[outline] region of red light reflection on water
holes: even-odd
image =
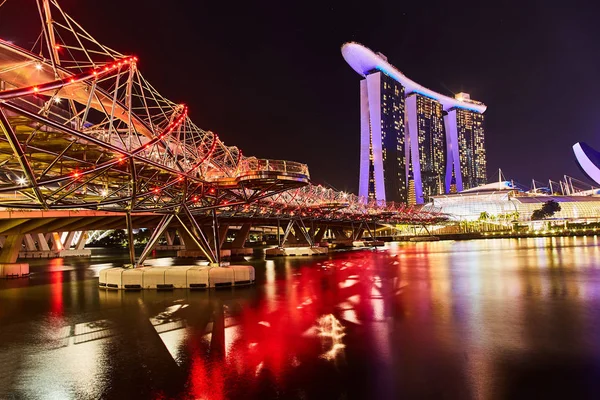
[[[223,311],[225,324],[218,323],[218,316],[212,327],[212,340],[206,340],[207,332],[195,332],[187,337],[186,350],[190,357],[190,374],[188,378],[189,395],[195,398],[222,399],[242,389],[245,394],[260,391],[265,379],[270,380],[269,386],[285,386],[300,365],[308,362],[310,366],[334,363],[344,354],[345,325],[351,324],[358,325],[363,320],[373,321],[381,319],[386,312],[384,301],[386,291],[391,288],[384,285],[388,272],[374,266],[373,257],[389,257],[388,252],[355,252],[346,258],[308,264],[296,269],[285,278],[267,282],[262,290],[263,296],[258,302],[243,305],[243,313]],[[214,348],[221,342],[214,337],[223,333],[213,330],[220,324],[225,336],[234,335],[233,341],[227,346],[228,339],[223,341],[225,349]],[[345,315],[353,315],[352,321],[345,320]]]
[[[51,294],[51,301],[50,301],[52,313],[56,315],[62,315],[64,310],[63,291],[63,258],[55,258],[50,261],[50,269],[49,267],[51,284],[50,288]]]

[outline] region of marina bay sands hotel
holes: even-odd
[[[432,91],[409,79],[387,61],[386,57],[357,43],[347,43],[342,46],[342,55],[349,65],[364,78],[360,81],[361,136],[359,194],[372,199],[421,204],[428,201],[431,196],[469,189],[486,183],[486,157],[484,143],[483,113],[486,109],[485,104],[470,99],[467,93],[459,93],[453,98]]]

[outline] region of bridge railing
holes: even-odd
[[[295,174],[302,175],[309,178],[309,173],[308,166],[305,164],[297,162],[283,160],[261,159],[253,157],[248,157],[241,160],[239,167],[237,172],[238,176],[250,173],[265,172],[274,172],[288,174]]]

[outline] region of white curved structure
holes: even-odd
[[[486,162],[483,131],[483,117],[486,107],[483,103],[472,100],[468,94],[460,93],[453,98],[433,91],[411,80],[387,61],[386,57],[358,43],[351,42],[343,45],[341,51],[345,60],[357,73],[365,78],[361,82],[361,138],[359,195],[380,200],[394,201],[423,204],[431,196],[449,192],[454,173],[457,191],[478,186],[486,183]],[[414,178],[414,198],[409,198],[410,176]]]
[[[600,154],[584,142],[579,142],[572,146],[574,152],[579,165],[586,175],[591,179],[600,185]]]

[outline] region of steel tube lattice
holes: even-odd
[[[190,119],[187,107],[163,97],[144,77],[138,68],[138,59],[109,48],[97,41],[61,8],[57,0],[37,0],[41,33],[33,48],[26,49],[0,39],[0,208],[41,209],[90,209],[122,212],[124,216],[141,212],[149,212],[188,217],[233,216],[321,221],[363,221],[393,223],[433,223],[446,218],[434,210],[361,199],[356,196],[310,184],[307,165],[290,161],[258,159],[246,156],[236,146],[228,146],[213,132],[201,129]],[[206,240],[195,235],[192,228],[189,233],[212,258],[219,259],[217,250],[205,248]]]

